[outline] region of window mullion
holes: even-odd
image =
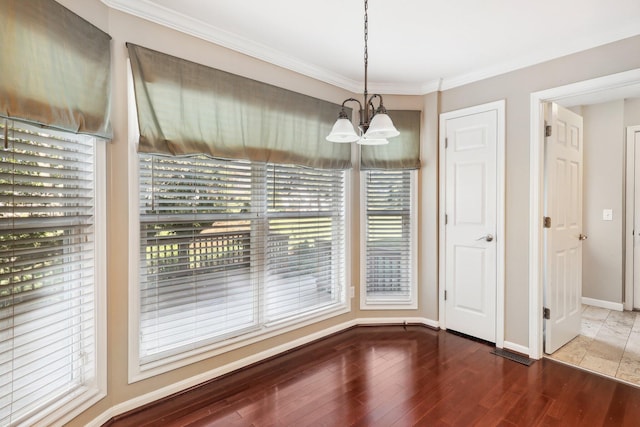
[[[265,294],[264,290],[266,279],[265,281],[266,262],[265,258],[267,242],[268,223],[267,208],[267,168],[265,163],[257,163],[252,163],[252,180],[251,203],[252,220],[251,225],[251,235],[250,239],[251,245],[251,280],[254,287],[255,303],[255,311],[257,315],[257,321],[258,325],[263,325],[265,317]]]

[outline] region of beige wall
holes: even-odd
[[[624,100],[624,127],[632,126],[636,126],[640,125],[640,98],[630,98]]]
[[[350,313],[270,339],[145,380],[128,385],[127,365],[128,277],[129,244],[127,231],[129,227],[129,208],[127,195],[131,190],[127,167],[130,157],[127,122],[126,53],[125,42],[130,42],[230,72],[338,103],[348,97],[358,95],[206,42],[109,9],[98,0],[58,0],[64,5],[110,34],[112,39],[114,85],[113,90],[113,115],[114,139],[108,146],[107,244],[108,296],[108,396],[76,418],[70,425],[84,425],[119,404],[240,359],[356,318],[369,317],[417,317],[437,320],[437,191],[437,129],[439,113],[501,99],[507,99],[506,184],[506,221],[507,231],[505,340],[528,347],[528,316],[529,96],[531,92],[582,80],[640,67],[640,56],[629,53],[640,51],[640,37],[630,39],[539,65],[436,94],[421,96],[385,96],[385,104],[390,109],[423,109],[422,146],[423,167],[420,172],[419,249],[419,309],[408,311],[359,311],[358,288]],[[359,254],[359,218],[356,214],[351,220],[353,254]],[[351,283],[357,287],[359,280],[359,263],[356,255],[352,263]],[[355,178],[352,183],[354,198],[353,208],[357,213],[359,184]]]
[[[582,291],[583,297],[617,303],[623,303],[624,274],[623,270],[624,258],[623,251],[624,243],[624,186],[625,132],[623,124],[624,118],[624,100],[584,106],[582,109],[584,136],[583,232],[589,236],[583,244],[583,282]],[[603,209],[613,209],[613,221],[603,221]]]

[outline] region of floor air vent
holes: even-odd
[[[524,365],[529,366],[535,361],[524,356],[517,354],[501,349],[495,348],[497,349],[492,350],[491,353],[505,358]]]

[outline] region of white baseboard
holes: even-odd
[[[602,308],[618,311],[623,311],[623,303],[618,303],[602,300],[595,299],[584,297],[582,297],[582,304],[589,305]]]
[[[118,404],[110,408],[88,423],[87,427],[97,427],[101,426],[116,416],[181,391],[269,358],[355,326],[362,325],[405,324],[419,324],[438,329],[438,322],[424,318],[362,318],[342,323],[264,351],[197,375]]]
[[[360,326],[375,325],[390,325],[399,324],[397,325],[410,324],[415,325],[417,324],[422,325],[436,329],[439,329],[439,323],[440,322],[425,318],[413,317],[395,317],[393,318],[383,317],[381,318],[364,318],[356,319],[356,324]]]
[[[529,347],[528,347],[514,343],[508,341],[504,341],[503,344],[503,349],[508,350],[525,355],[531,357],[529,351]]]

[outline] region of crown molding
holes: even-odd
[[[354,93],[361,93],[365,84],[361,81],[353,80],[328,70],[297,59],[270,47],[208,24],[155,3],[151,0],[100,0],[106,5],[111,8],[201,39],[269,63],[327,83]],[[421,95],[438,90],[438,82],[430,82],[425,84],[415,83],[384,83],[368,82],[370,92],[386,94],[409,95]]]
[[[109,7],[224,47],[266,62],[298,73],[349,91],[355,93],[361,93],[364,82],[351,79],[329,70],[300,60],[268,46],[206,23],[155,3],[151,0],[100,0]],[[420,95],[455,88],[551,60],[640,34],[637,25],[629,25],[625,27],[618,27],[607,33],[594,34],[578,40],[563,41],[562,47],[547,46],[543,49],[499,64],[486,67],[471,72],[419,83],[395,83],[369,82],[370,91],[385,94],[410,95]]]
[[[328,70],[294,58],[278,50],[227,31],[162,6],[156,4],[149,0],[100,0],[108,7],[207,41],[272,64],[313,78],[349,91],[358,93],[362,87],[362,83],[342,76]]]

